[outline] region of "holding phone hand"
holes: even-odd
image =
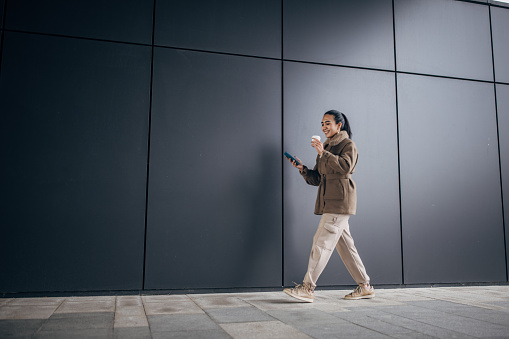
[[[301,172],[303,169],[303,165],[301,159],[297,158],[299,157],[294,156],[294,157],[299,163],[299,165],[296,165],[296,162],[290,159],[288,159],[296,169],[297,167]]]

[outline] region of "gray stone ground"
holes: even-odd
[[[0,298],[0,338],[242,338],[482,338],[509,338],[509,286],[460,287],[377,289],[375,299],[351,301],[342,299],[348,290],[317,291],[314,304],[301,303],[281,292],[174,295],[140,296],[59,297],[37,298]]]

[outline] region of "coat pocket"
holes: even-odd
[[[325,188],[324,199],[331,200],[344,200],[346,196],[345,188],[343,184],[343,179],[327,179],[326,182]]]

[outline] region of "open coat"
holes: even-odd
[[[356,188],[355,182],[352,180],[351,175],[354,171],[358,158],[358,153],[354,142],[348,138],[348,133],[345,131],[341,131],[334,136],[328,139],[324,143],[324,150],[321,156],[317,155],[316,164],[312,171],[304,166],[303,170],[300,172],[307,183],[314,186],[318,186],[318,190],[314,213],[320,215],[325,213],[346,214],[355,214],[357,201]]]

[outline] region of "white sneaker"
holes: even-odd
[[[288,288],[283,290],[284,293],[288,294],[288,295],[300,300],[311,303],[314,301],[314,290],[308,284],[304,283],[301,285],[297,285],[293,288]]]
[[[365,299],[369,299],[375,297],[375,292],[373,286],[369,286],[369,288],[366,288],[360,285],[355,289],[355,290],[344,297],[344,299],[352,300]]]

